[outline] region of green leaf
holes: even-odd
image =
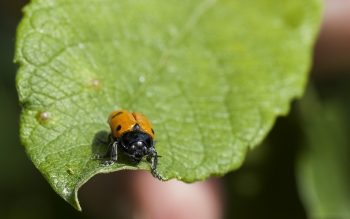
[[[176,178],[188,182],[205,179],[211,175],[222,175],[239,167],[243,161],[245,152],[259,143],[271,128],[277,115],[286,115],[291,100],[302,95],[309,67],[312,47],[321,17],[321,2],[317,0],[303,1],[256,0],[250,1],[189,0],[185,1],[138,0],[92,1],[34,0],[24,10],[24,17],[18,29],[15,61],[20,65],[17,77],[18,92],[23,109],[21,116],[21,139],[30,158],[50,183],[55,191],[76,208],[80,209],[77,197],[77,189],[95,174],[125,169],[149,169],[150,165],[145,160],[135,166],[122,154],[115,165],[104,168],[93,157],[93,153],[104,153],[107,147],[97,143],[96,138],[105,138],[109,129],[106,120],[109,114],[116,109],[126,109],[141,112],[149,118],[156,133],[157,150],[162,157],[157,170],[164,179]]]
[[[309,218],[321,219],[336,218],[350,218],[350,180],[349,173],[350,169],[349,160],[350,151],[349,149],[350,139],[348,135],[348,126],[350,119],[348,115],[350,107],[348,99],[349,87],[349,80],[347,80],[346,89],[331,88],[333,95],[325,100],[321,100],[318,96],[317,91],[313,87],[308,90],[307,94],[299,104],[299,108],[303,119],[303,128],[306,140],[305,144],[306,148],[301,155],[298,164],[297,173],[299,184],[299,191],[309,216]],[[338,82],[336,86],[341,85]]]

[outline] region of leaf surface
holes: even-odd
[[[21,139],[30,158],[46,178],[56,192],[78,209],[77,189],[94,174],[125,169],[149,169],[149,163],[143,161],[137,165],[131,163],[126,157],[121,155],[115,165],[103,169],[92,155],[106,152],[106,146],[97,143],[97,138],[106,138],[109,130],[106,120],[109,114],[116,109],[125,109],[141,112],[149,118],[156,133],[157,151],[162,156],[158,170],[164,179],[177,178],[186,182],[202,180],[212,175],[222,175],[239,167],[243,161],[245,152],[259,143],[271,128],[277,116],[287,114],[291,100],[302,95],[310,64],[311,50],[321,17],[321,2],[317,0],[284,2],[276,0],[249,1],[211,0],[198,1],[122,0],[106,1],[84,0],[66,1],[60,0],[34,0],[24,10],[24,17],[18,29],[15,61],[21,65],[16,78],[20,101],[23,106],[21,117]]]

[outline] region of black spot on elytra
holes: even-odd
[[[152,128],[151,130],[154,135],[155,133],[153,129]]]
[[[116,127],[116,131],[119,131],[121,129],[121,125],[119,125]]]
[[[123,113],[124,112],[119,112],[114,115],[111,117],[113,118]]]

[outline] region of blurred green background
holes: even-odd
[[[226,218],[307,218],[307,214],[312,215],[312,204],[307,204],[307,198],[302,201],[298,192],[298,174],[295,170],[301,155],[310,149],[315,143],[314,139],[310,138],[310,132],[314,135],[327,135],[327,128],[334,130],[342,130],[326,139],[332,143],[334,137],[334,145],[348,145],[349,141],[350,119],[348,113],[350,109],[349,95],[350,91],[350,79],[348,74],[350,67],[350,39],[338,47],[332,47],[330,41],[337,39],[337,30],[330,30],[323,27],[315,52],[315,63],[312,74],[311,94],[301,101],[294,101],[290,116],[277,119],[276,125],[261,146],[248,153],[247,159],[242,168],[237,171],[229,173],[223,178],[226,196]],[[112,214],[122,214],[118,211],[102,214],[90,208],[91,200],[97,197],[102,200],[98,188],[105,187],[113,188],[113,176],[124,174],[123,171],[107,175],[100,175],[96,176],[83,186],[79,194],[83,212],[77,211],[56,194],[27,157],[24,149],[19,140],[19,114],[21,109],[19,105],[15,84],[15,76],[17,68],[13,63],[15,36],[16,28],[22,15],[21,8],[29,1],[21,0],[0,0],[0,101],[1,105],[0,134],[1,143],[0,162],[0,218],[107,218]],[[118,204],[118,199],[110,198],[114,196],[124,197],[120,190],[113,189],[111,193],[101,194],[109,200],[113,200]],[[350,153],[348,147],[342,147],[343,160],[349,158]],[[347,168],[338,171],[340,175],[348,170],[349,163],[340,163]],[[342,177],[349,186],[349,173]],[[324,122],[325,115],[336,115]],[[327,155],[320,155],[317,159],[328,159]],[[350,19],[342,20],[350,26]],[[347,187],[343,192],[349,194],[349,187]],[[332,31],[333,35],[329,35],[327,31]],[[318,142],[321,148],[324,142]],[[321,127],[317,131],[314,127]],[[340,143],[336,140],[343,139]],[[321,106],[331,106],[325,108]],[[106,211],[111,210],[106,207]]]

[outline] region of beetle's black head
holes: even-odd
[[[150,153],[149,149],[153,147],[153,141],[152,137],[148,134],[140,130],[139,127],[137,127],[130,131],[125,133],[121,136],[119,140],[120,144],[120,149],[126,154],[131,157],[132,161],[137,163],[141,161],[142,158]],[[136,124],[135,127],[140,125]]]
[[[133,162],[140,162],[143,157],[148,154],[148,151],[147,144],[144,143],[146,142],[141,141],[137,141],[132,143],[128,149],[128,154],[131,155]]]

